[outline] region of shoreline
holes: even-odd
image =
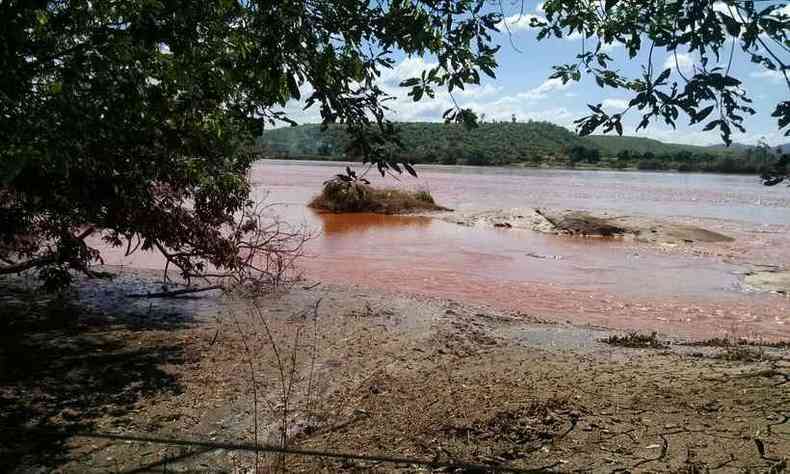
[[[11,428],[35,426],[234,442],[280,444],[302,449],[454,461],[550,471],[641,471],[702,472],[721,468],[736,471],[777,469],[790,453],[790,319],[790,299],[729,287],[744,277],[731,271],[758,272],[789,263],[786,225],[690,216],[666,218],[680,227],[699,226],[736,239],[706,243],[707,233],[693,243],[603,239],[532,234],[531,214],[515,208],[479,216],[454,213],[455,222],[420,219],[420,226],[402,227],[372,222],[354,228],[354,219],[317,220],[325,231],[337,231],[322,255],[302,262],[312,280],[253,302],[214,293],[172,299],[126,298],[129,293],[160,292],[159,272],[118,266],[114,282],[82,279],[74,297],[59,301],[22,288],[0,278],[0,303],[11,315],[0,319],[0,424]],[[166,464],[175,471],[250,472],[256,461],[249,454],[219,449],[204,452],[138,442],[101,442],[80,438],[13,437],[0,433],[0,472],[109,472]],[[286,467],[293,472],[409,471],[409,466],[270,455],[258,459],[263,469]],[[387,234],[395,236],[389,251],[367,253],[357,247],[363,234],[373,243]],[[279,190],[285,201],[303,205],[307,185],[275,176],[270,181],[296,183],[303,188]],[[616,224],[621,227],[651,229],[660,218],[639,215]],[[448,259],[436,259],[427,250],[451,243],[457,251]],[[325,170],[317,167],[304,180],[320,183]],[[156,266],[155,255],[138,255],[141,266]],[[473,230],[456,225],[467,217]],[[642,202],[667,197],[659,191]],[[518,200],[540,204],[519,192]],[[498,189],[497,204],[508,191]]]
[[[730,173],[715,171],[683,171],[675,169],[639,169],[635,167],[617,168],[583,165],[574,167],[542,165],[532,165],[527,162],[520,162],[503,165],[480,165],[458,164],[424,163],[413,163],[415,169],[423,168],[434,169],[465,168],[479,170],[500,170],[517,169],[551,171],[598,171],[620,173],[634,173],[663,174],[689,176],[699,175],[704,176],[732,176],[736,177],[753,176],[757,182],[761,178],[756,173]],[[317,159],[317,157],[308,157],[291,158],[271,157],[261,158],[256,161],[275,162],[279,164],[312,164],[322,166],[330,164],[341,166],[355,165],[360,166],[364,164],[360,161],[355,161],[324,159]]]
[[[101,304],[101,300],[122,302],[129,288],[157,287],[149,272],[124,271],[109,290],[89,283],[82,288],[72,329],[42,329],[41,336],[15,342],[42,356],[80,344],[83,351],[105,346],[92,379],[69,379],[95,358],[58,358],[42,384],[25,378],[0,386],[4,403],[24,402],[28,422],[70,426],[77,419],[99,431],[177,435],[203,439],[251,441],[253,433],[253,408],[248,348],[254,354],[258,405],[258,440],[276,444],[284,424],[291,446],[332,451],[422,457],[529,468],[553,465],[558,468],[631,469],[656,456],[663,435],[670,444],[656,468],[677,469],[688,463],[687,448],[697,452],[694,462],[712,466],[728,460],[724,453],[733,453],[732,466],[772,466],[754,448],[754,425],[776,425],[758,436],[771,458],[790,451],[790,425],[779,423],[789,396],[781,377],[790,378],[790,348],[696,346],[681,338],[657,336],[669,344],[656,349],[615,347],[600,341],[623,332],[571,324],[438,297],[426,298],[337,285],[301,285],[288,292],[258,300],[255,314],[247,303],[216,296],[147,301],[132,308]],[[94,472],[137,467],[177,452],[143,443],[105,443],[96,448],[90,440],[66,439],[58,466],[64,472]],[[232,469],[253,464],[250,455],[217,450],[170,464],[175,469]],[[293,357],[293,392],[283,419],[279,366],[271,345],[276,343],[282,356]],[[296,472],[316,468],[315,459],[292,457],[285,462]],[[398,467],[352,462],[354,468],[396,473]],[[67,380],[92,387],[49,393],[46,386],[58,387]],[[34,387],[51,397],[13,400]],[[119,371],[111,366],[128,363],[141,356],[146,362]],[[327,462],[324,469],[348,470],[347,461]],[[17,458],[35,466],[38,452]],[[639,437],[611,438],[632,429]],[[263,337],[261,321],[266,321],[270,338]],[[86,404],[69,402],[73,392]],[[696,443],[700,436],[709,437],[707,446]],[[114,401],[119,393],[134,403]],[[6,354],[10,366],[20,354]],[[279,461],[267,456],[263,465]],[[118,376],[128,381],[117,387]]]

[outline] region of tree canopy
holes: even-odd
[[[396,0],[377,2],[354,0],[259,1],[255,0],[113,0],[4,0],[0,5],[0,218],[0,274],[40,267],[46,280],[58,285],[68,281],[69,269],[88,271],[87,264],[100,257],[85,239],[98,230],[110,244],[161,250],[185,277],[205,275],[208,268],[248,269],[249,233],[261,238],[260,220],[248,212],[250,186],[245,174],[256,157],[253,144],[265,125],[289,120],[283,108],[290,99],[318,109],[325,123],[342,122],[353,138],[348,147],[377,165],[380,171],[412,169],[387,151],[398,142],[397,128],[386,120],[386,94],[376,83],[382,69],[394,66],[396,54],[434,56],[438,65],[403,83],[415,101],[432,97],[437,88],[457,89],[495,75],[497,44],[495,33],[504,17],[499,3],[480,0]],[[709,60],[732,43],[768,69],[779,69],[787,78],[787,67],[778,54],[788,52],[788,18],[774,5],[758,8],[755,2],[701,0],[689,2],[547,0],[539,38],[578,32],[599,42],[593,50],[583,52],[572,65],[558,66],[555,76],[576,81],[583,71],[592,74],[601,85],[626,88],[636,95],[630,106],[643,112],[645,126],[655,117],[674,124],[681,112],[701,123],[716,109],[717,117],[704,128],[720,130],[725,142],[752,108],[740,81]],[[680,85],[669,82],[669,74],[647,65],[641,78],[624,78],[613,68],[601,45],[622,42],[633,56],[642,48],[676,50],[681,47],[700,53],[702,68]],[[592,105],[593,114],[580,120],[580,131],[586,134],[600,127],[621,132],[621,113],[610,114]],[[475,113],[455,107],[444,114],[446,120],[475,125]],[[774,112],[781,128],[790,124],[790,103],[782,102]]]
[[[443,65],[431,78],[455,86],[478,80],[478,70],[495,68],[490,34],[499,15],[481,12],[479,1],[370,2],[357,0],[307,1],[206,0],[36,1],[7,0],[0,4],[0,142],[0,274],[40,267],[47,280],[59,284],[68,280],[68,269],[83,269],[99,256],[84,241],[96,228],[113,245],[136,243],[142,249],[160,248],[187,278],[210,268],[239,268],[242,256],[228,229],[244,234],[254,228],[254,220],[239,222],[239,214],[248,204],[249,183],[244,175],[255,158],[253,143],[266,124],[288,119],[281,110],[288,100],[301,98],[318,109],[326,122],[341,122],[356,133],[354,146],[367,156],[391,129],[384,119],[383,93],[375,83],[381,68],[392,66],[394,52],[438,55]],[[381,169],[398,164],[380,160]]]
[[[790,94],[790,16],[786,4],[775,2],[734,0],[698,1],[669,0],[651,1],[607,0],[603,1],[548,0],[543,4],[546,20],[533,19],[533,25],[539,29],[538,38],[557,37],[575,33],[593,41],[589,49],[583,47],[575,62],[556,66],[553,76],[564,81],[579,80],[583,73],[591,75],[600,87],[623,88],[634,96],[625,110],[605,111],[600,104],[588,106],[593,113],[576,121],[580,134],[589,134],[601,128],[606,132],[613,130],[622,135],[622,118],[634,109],[641,115],[637,130],[647,127],[651,121],[662,121],[675,128],[681,113],[689,117],[691,125],[701,123],[705,131],[718,130],[723,141],[730,145],[733,128],[745,133],[743,116],[755,113],[746,85],[731,73],[733,62],[738,54],[767,69],[781,73]],[[633,59],[641,50],[648,49],[648,59],[639,76],[629,77],[621,73],[605,50],[614,45],[622,45]],[[772,113],[781,129],[790,137],[790,100],[777,103]],[[680,82],[671,79],[672,69],[656,67],[653,61],[660,49],[674,58]],[[692,72],[684,73],[677,60],[679,50],[695,54],[697,61]]]

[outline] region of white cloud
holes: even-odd
[[[504,18],[501,22],[497,24],[497,28],[501,31],[508,31],[514,32],[521,31],[525,31],[533,29],[531,25],[531,20],[536,19],[541,21],[545,19],[537,15],[524,13],[526,14],[517,14]]]
[[[380,80],[386,86],[396,87],[404,80],[414,77],[419,77],[422,71],[428,70],[436,66],[438,63],[427,62],[421,57],[409,57],[398,63],[393,69],[386,69],[382,70]]]
[[[470,108],[478,113],[485,113],[487,120],[510,120],[514,113],[518,120],[545,120],[567,126],[578,116],[564,107],[552,107],[551,109],[535,111],[535,102],[570,89],[575,84],[571,83],[563,84],[560,79],[549,79],[537,86],[524,92],[502,96],[502,88],[488,83],[479,86],[471,85],[462,90],[457,89],[453,91],[453,96],[458,105],[463,108]],[[397,98],[387,104],[391,111],[391,118],[400,121],[440,121],[442,113],[455,105],[447,90],[437,88],[435,99],[425,98],[419,102],[415,102],[407,96],[408,90],[391,84],[398,81],[392,81],[382,86],[385,91]],[[427,64],[412,60],[407,64],[398,64],[394,69],[402,74],[411,73],[422,69]],[[400,79],[406,78],[400,75]]]
[[[627,108],[629,101],[624,99],[614,98],[608,98],[603,101],[603,106],[607,109],[614,109],[623,110]]]
[[[786,16],[790,16],[790,2],[783,7],[773,11],[772,14],[777,16],[780,14],[782,14]]]
[[[473,85],[465,86],[465,89],[461,90],[454,91],[454,95],[462,97],[478,98],[479,97],[489,97],[497,94],[503,89],[500,87],[496,87],[490,84],[485,84],[481,86]]]
[[[425,97],[416,103],[408,94],[411,88],[398,87],[403,80],[413,77],[419,77],[422,71],[431,69],[438,64],[416,57],[411,57],[403,60],[391,69],[382,71],[379,81],[379,85],[384,91],[395,99],[386,103],[390,110],[389,114],[392,119],[400,121],[440,121],[444,111],[453,107],[456,101],[461,107],[470,107],[479,113],[485,112],[488,117],[494,118],[488,109],[489,105],[488,101],[497,101],[502,88],[493,84],[487,83],[480,85],[465,85],[464,89],[454,89],[452,98],[445,88],[435,87],[435,98]]]
[[[536,6],[535,11],[539,12],[540,13],[545,13],[544,6],[545,2],[539,2]]]
[[[663,67],[666,69],[676,69],[676,66],[680,68],[685,70],[690,68],[694,65],[694,61],[691,56],[691,55],[683,53],[677,53],[676,55],[672,54],[668,54],[664,62]]]
[[[781,82],[784,78],[783,74],[780,71],[764,69],[765,70],[751,72],[748,76],[759,79],[766,79],[775,82]]]
[[[677,52],[677,53],[668,52],[663,65],[663,69],[669,69],[685,76],[686,77],[690,77],[698,73],[697,64],[694,57],[690,54]]]
[[[728,16],[732,16],[731,12],[735,11],[731,9],[726,3],[721,1],[718,1],[713,4],[713,10],[717,12],[725,14]]]
[[[547,97],[549,93],[568,89],[574,85],[571,81],[563,84],[562,80],[558,78],[550,79],[545,81],[539,86],[522,93],[517,94],[518,98],[530,100],[539,100]]]
[[[618,42],[614,42],[612,43],[602,43],[601,48],[601,52],[608,52],[618,48],[624,47],[623,43]]]
[[[468,104],[474,110],[479,113],[485,112],[487,121],[493,120],[500,121],[510,121],[514,114],[517,120],[521,122],[530,120],[551,122],[558,125],[572,128],[573,124],[572,122],[579,117],[579,113],[571,111],[564,107],[555,107],[541,110],[537,110],[527,102],[510,96],[494,102],[485,104],[483,103]]]
[[[564,107],[560,107],[539,111],[531,110],[527,111],[522,114],[517,114],[517,119],[522,120],[548,121],[552,123],[570,128],[572,128],[572,122],[579,117],[578,112],[573,112]]]

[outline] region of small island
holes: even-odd
[[[359,212],[369,212],[387,214],[398,214],[425,211],[449,211],[450,209],[437,205],[429,190],[413,190],[390,188],[377,188],[362,180],[350,180],[346,177],[339,176],[324,183],[322,191],[307,205],[316,210],[340,213]]]

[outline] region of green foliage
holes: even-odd
[[[765,185],[773,186],[783,182],[786,180],[790,180],[790,153],[782,155],[777,161],[767,168],[763,169],[762,176],[763,181]]]
[[[643,158],[638,161],[636,166],[638,170],[643,171],[651,171],[664,170],[668,169],[668,163],[665,163],[664,161],[653,158]]]
[[[415,199],[427,203],[431,204],[435,204],[435,200],[429,190],[422,189],[415,192],[414,195]]]
[[[593,135],[580,137],[559,126],[544,122],[510,123],[484,123],[471,130],[465,130],[458,126],[438,123],[397,123],[403,147],[393,151],[404,161],[433,164],[500,165],[517,164],[582,167],[587,166],[618,169],[663,170],[756,174],[767,173],[779,158],[774,152],[761,148],[719,148],[665,143],[648,138]],[[258,141],[267,156],[297,159],[352,159],[356,157],[342,154],[350,139],[341,127],[332,127],[322,130],[318,124],[267,130]],[[321,151],[325,146],[338,151],[335,156],[322,156]]]
[[[615,346],[631,348],[660,349],[664,349],[669,347],[669,344],[659,338],[656,332],[652,332],[651,334],[643,334],[636,332],[632,332],[624,335],[612,335],[600,340],[604,343]]]
[[[601,157],[599,149],[587,146],[578,145],[571,148],[568,152],[568,161],[574,166],[579,163],[584,162],[592,164],[600,163]]]
[[[436,204],[433,197],[427,190],[411,191],[399,189],[381,189],[372,187],[363,179],[349,180],[347,175],[339,175],[333,179],[325,182],[321,193],[312,199],[309,206],[318,210],[342,213],[369,212],[395,214],[418,211],[429,211],[448,210]]]
[[[84,242],[95,229],[111,244],[162,250],[186,277],[203,274],[208,267],[236,270],[244,263],[239,254],[239,233],[254,232],[257,221],[239,222],[238,216],[249,205],[246,172],[256,156],[254,141],[266,125],[291,121],[281,110],[289,100],[298,99],[319,110],[324,125],[343,123],[342,140],[302,141],[297,152],[349,157],[374,163],[379,172],[415,172],[407,161],[413,158],[427,162],[489,164],[564,159],[570,146],[590,146],[577,136],[545,123],[521,129],[519,123],[484,125],[465,134],[477,121],[473,111],[456,107],[445,111],[446,128],[416,124],[401,137],[397,127],[384,118],[387,95],[377,84],[382,69],[393,67],[397,57],[416,55],[436,57],[436,65],[401,84],[415,101],[433,97],[439,87],[452,91],[494,76],[496,47],[492,36],[503,14],[483,0],[439,0],[375,2],[350,0],[304,2],[245,0],[137,0],[101,1],[7,0],[0,3],[0,221],[0,274],[47,266],[42,276],[60,286],[71,268],[88,271],[86,265],[100,256]],[[656,119],[674,125],[681,113],[719,133],[729,144],[731,129],[742,129],[743,115],[754,113],[739,80],[727,69],[711,66],[729,40],[737,43],[752,61],[786,74],[786,66],[768,46],[787,48],[789,18],[779,13],[777,4],[757,7],[755,2],[705,0],[698,2],[608,1],[602,10],[574,0],[548,0],[544,5],[547,22],[534,21],[541,38],[576,32],[599,39],[597,48],[583,52],[575,64],[558,66],[553,77],[579,81],[582,72],[592,75],[601,86],[626,88],[634,97],[628,108],[641,112],[640,129]],[[613,68],[601,45],[621,43],[632,57],[648,46],[673,52],[681,46],[701,57],[700,69],[678,86],[668,70],[658,71],[650,63],[639,77],[626,78]],[[623,111],[611,114],[592,104],[592,114],[577,121],[583,135],[599,129],[621,133]],[[790,125],[790,102],[784,101],[773,112],[781,129]],[[418,131],[426,135],[415,148],[405,144]],[[600,166],[607,166],[607,151],[601,150]]]
[[[501,123],[485,123],[468,130],[458,125],[437,123],[397,123],[402,147],[391,152],[403,159],[417,163],[488,165],[500,165],[527,161],[534,157],[550,158],[564,156],[566,148],[584,144],[584,140],[564,128],[545,122]],[[259,140],[259,144],[273,156],[289,157],[293,154],[301,154],[307,152],[301,144],[312,144],[307,154],[318,155],[319,144],[329,143],[333,149],[338,151],[337,159],[355,159],[352,154],[342,154],[348,147],[349,137],[341,127],[330,127],[322,131],[320,125],[304,125],[302,126],[267,130]]]
[[[228,229],[253,230],[254,220],[238,228],[237,215],[248,203],[247,169],[256,156],[252,144],[265,125],[289,120],[281,110],[289,100],[302,98],[308,106],[317,107],[325,123],[343,122],[350,135],[349,147],[362,159],[374,161],[380,170],[411,171],[391,151],[397,147],[398,136],[384,117],[385,94],[375,83],[382,70],[395,64],[395,52],[435,55],[439,63],[422,82],[451,89],[479,82],[479,71],[492,76],[495,63],[489,35],[502,15],[481,11],[479,1],[372,2],[356,0],[320,1],[316,2],[217,0],[186,2],[181,0],[45,1],[6,0],[0,6],[0,204],[0,273],[10,273],[43,265],[52,267],[41,275],[61,285],[65,269],[83,269],[99,256],[77,237],[83,228],[96,228],[112,246],[130,242],[142,249],[161,248],[186,277],[203,273],[210,266],[234,270],[244,263]],[[475,117],[468,111],[450,110],[447,119],[473,125]],[[433,93],[417,83],[416,89],[429,96]]]
[[[585,142],[593,145],[601,151],[604,155],[611,156],[617,155],[624,151],[630,153],[643,154],[649,152],[657,154],[674,154],[684,152],[699,153],[710,152],[719,155],[724,155],[732,153],[728,148],[712,150],[705,147],[661,142],[657,140],[643,137],[602,135],[591,135],[584,138]]]
[[[675,127],[681,114],[688,117],[691,125],[704,123],[704,131],[718,130],[724,143],[730,144],[733,128],[742,132],[744,116],[756,113],[741,80],[735,77],[731,65],[736,51],[768,70],[782,72],[787,88],[790,92],[790,77],[787,52],[790,45],[790,16],[781,12],[783,4],[735,0],[667,1],[631,1],[609,0],[599,8],[574,0],[548,0],[542,4],[546,20],[533,19],[531,24],[539,30],[538,39],[579,34],[588,39],[575,62],[556,66],[552,77],[568,81],[579,81],[583,73],[592,76],[600,87],[621,88],[633,97],[625,110],[604,111],[601,104],[588,105],[592,113],[576,121],[580,135],[588,135],[601,128],[605,134],[613,130],[620,136],[623,132],[622,118],[632,111],[641,116],[637,130],[647,127],[653,121],[660,121]],[[622,45],[631,59],[636,58],[640,51],[647,50],[648,59],[640,74],[634,77],[625,76],[613,63],[604,46]],[[678,50],[688,51],[698,58],[698,63],[692,73],[684,73],[677,65],[673,68],[661,68],[653,62],[654,58],[677,57]],[[790,137],[790,101],[782,101],[776,105],[772,115],[777,118],[778,126]],[[672,77],[675,68],[679,77]]]

